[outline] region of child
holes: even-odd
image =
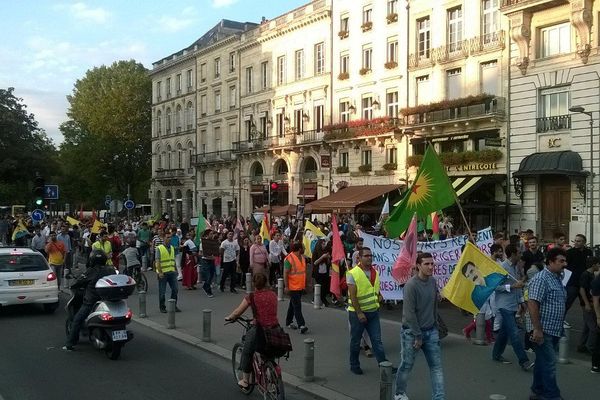
[[[493,343],[495,341],[492,332],[493,321],[494,316],[493,309],[494,311],[493,300],[494,294],[492,294],[487,300],[481,308],[479,312],[481,314],[485,314],[485,324],[486,340],[487,344]],[[463,333],[467,340],[471,341],[471,334],[476,328],[476,315],[474,315],[473,321],[470,323],[463,329]]]

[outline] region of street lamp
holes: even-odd
[[[589,117],[590,135],[590,208],[589,212],[590,240],[590,246],[593,252],[594,240],[594,229],[593,225],[594,217],[594,176],[595,178],[594,169],[594,157],[593,146],[594,142],[593,137],[593,116],[592,112],[585,111],[585,108],[581,106],[573,106],[569,108],[569,112],[576,113],[584,114]]]

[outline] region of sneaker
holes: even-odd
[[[287,324],[287,328],[293,330],[299,329],[298,328],[298,326],[296,324],[292,323],[288,325]]]
[[[536,362],[532,361],[529,360],[522,364],[521,363],[521,367],[524,371],[528,371],[530,370],[534,367],[535,363]]]
[[[74,351],[74,346],[68,345],[66,345],[62,347],[62,350],[69,351]]]
[[[570,329],[572,327],[570,323],[565,320],[563,323],[563,328],[566,329]]]
[[[600,373],[600,367],[598,366],[593,366],[590,371],[591,373],[596,374]]]
[[[401,394],[395,394],[394,396],[394,400],[409,400],[408,396],[404,393],[399,393]]]
[[[175,309],[175,312],[181,312],[181,311],[177,306]]]
[[[300,332],[301,334],[305,334],[308,330],[308,327],[304,326],[301,326],[300,328]]]
[[[363,375],[363,371],[359,366],[357,367],[352,367],[350,368],[351,372],[357,375]]]
[[[160,312],[163,313],[167,313],[167,312],[166,308],[160,308]]]
[[[494,361],[499,362],[503,364],[512,364],[512,362],[511,361],[504,358],[503,356],[499,356],[498,358],[494,358]]]
[[[236,289],[234,288],[233,288],[229,290],[231,291],[229,292],[236,294],[238,293]]]
[[[371,358],[373,357],[373,354],[369,346],[365,346],[365,349],[364,347],[366,357]]]

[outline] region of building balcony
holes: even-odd
[[[236,142],[233,142],[233,152],[237,153],[261,151],[263,150],[282,147],[287,147],[295,145],[302,145],[319,144],[323,142],[324,132],[323,130],[311,130],[303,131],[299,133],[295,133],[292,129],[290,132],[280,136],[273,136]]]
[[[216,164],[232,162],[237,160],[237,156],[233,150],[223,150],[219,151],[211,152],[200,154],[195,155],[193,160],[193,164],[197,166],[206,166],[209,164]]]
[[[569,3],[569,0],[502,0],[501,2],[500,11],[504,13],[513,13],[513,12],[526,10],[529,11],[534,12]]]
[[[542,133],[554,131],[566,130],[571,128],[571,115],[563,115],[559,116],[545,117],[536,118],[536,133]]]
[[[160,168],[156,170],[155,169],[155,174],[154,178],[157,180],[176,180],[180,178],[184,178],[186,176],[185,171],[183,168],[171,169],[164,169]]]
[[[399,133],[398,128],[401,124],[401,120],[397,118],[384,117],[368,120],[357,120],[329,125],[324,127],[325,133],[323,137],[324,142],[328,142],[358,138]]]

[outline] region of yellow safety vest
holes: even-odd
[[[92,244],[92,250],[102,250],[105,254],[107,258],[106,264],[104,265],[113,265],[112,260],[109,255],[112,253],[112,246],[110,242],[111,241],[106,240],[103,245],[100,241],[97,241]]]
[[[353,276],[357,291],[357,298],[360,308],[363,312],[374,311],[378,310],[379,306],[379,302],[378,295],[380,291],[380,282],[379,273],[373,269],[376,275],[374,285],[372,285],[366,274],[359,265],[346,272]],[[349,302],[348,311],[356,311],[352,304],[350,297]]]
[[[160,271],[163,273],[175,271],[175,260],[174,247],[170,245],[170,251],[163,245],[159,245],[158,248],[160,255]]]

